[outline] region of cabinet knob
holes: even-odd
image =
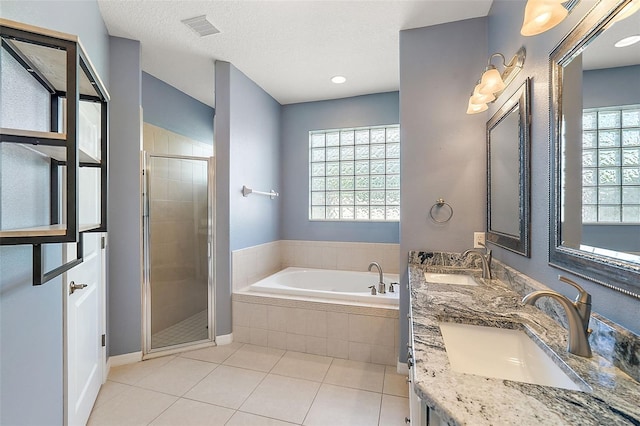
[[[405,423],[407,423],[407,424],[411,422],[410,418],[406,417],[405,418]]]

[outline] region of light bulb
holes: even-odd
[[[545,12],[538,16],[534,19],[536,23],[537,24],[541,26],[547,23],[550,19],[552,15],[551,12]]]

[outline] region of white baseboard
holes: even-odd
[[[406,362],[400,362],[398,359],[397,364],[397,370],[398,374],[407,375],[409,374],[409,369]]]
[[[142,360],[142,352],[141,351],[109,357],[107,363],[107,368],[115,367],[123,365],[130,364],[138,362]]]
[[[233,342],[233,333],[232,333],[224,335],[216,336],[216,345],[220,346],[229,344]]]

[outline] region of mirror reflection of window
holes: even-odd
[[[619,0],[598,0],[587,14],[562,40],[550,54],[551,132],[551,172],[550,239],[549,264],[574,272],[614,289],[639,297],[638,268],[640,259],[640,13],[631,7],[640,5],[639,1]]]

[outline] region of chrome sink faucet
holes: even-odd
[[[491,265],[492,255],[492,251],[486,247],[483,243],[478,243],[485,249],[485,253],[483,253],[479,250],[475,249],[471,249],[467,250],[462,253],[461,257],[465,257],[471,254],[475,254],[481,257],[482,265],[482,279],[492,279]]]
[[[590,318],[591,308],[591,295],[575,282],[563,276],[559,276],[559,280],[571,285],[577,289],[579,293],[573,303],[565,296],[557,292],[550,290],[535,291],[524,297],[522,301],[525,305],[533,305],[538,298],[547,296],[555,299],[565,310],[569,325],[568,345],[567,351],[576,355],[587,357],[592,357],[591,349],[588,341],[588,337],[591,331],[588,327]]]
[[[383,281],[383,272],[381,266],[376,262],[371,262],[368,267],[368,271],[371,271],[374,266],[378,269],[379,277],[378,289],[378,293],[382,294],[386,294],[385,284]]]

